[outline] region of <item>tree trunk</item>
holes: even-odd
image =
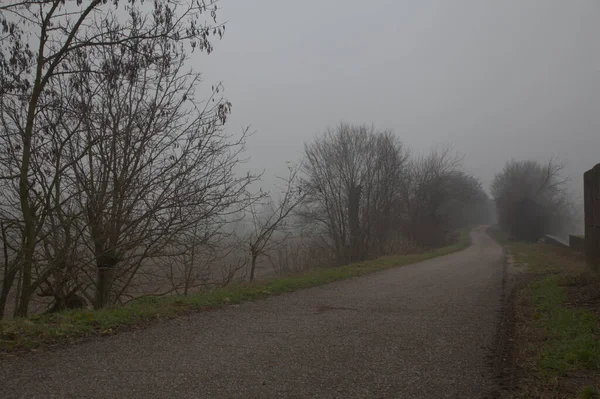
[[[192,274],[194,270],[195,260],[195,250],[196,246],[193,242],[192,245],[190,252],[190,260],[188,264],[184,264],[187,269],[188,270],[185,270],[184,293],[184,297],[188,295],[189,289],[192,283]],[[194,234],[194,238],[195,240],[195,236]],[[194,233],[196,232],[195,230]]]
[[[21,271],[20,280],[21,278],[20,285],[21,292],[17,299],[19,301],[15,311],[15,316],[22,317],[26,317],[28,314],[28,309],[31,298],[33,294],[34,288],[32,284],[32,276],[33,258],[35,234],[34,230],[33,219],[29,223],[25,222],[26,239],[22,249],[22,257],[20,267]]]
[[[17,268],[17,273],[18,275],[16,287],[15,302],[13,313],[14,316],[17,316],[17,309],[18,311],[21,296],[22,280],[22,270],[19,268]]]
[[[10,270],[8,264],[5,267],[4,275],[4,279],[2,283],[2,290],[0,293],[0,320],[4,318],[5,309],[9,293],[12,287],[15,277],[19,268],[13,266]]]
[[[20,170],[19,189],[20,203],[24,226],[24,242],[21,249],[22,253],[21,265],[22,287],[19,301],[19,305],[14,315],[23,317],[27,316],[29,303],[33,292],[32,281],[33,253],[35,245],[35,240],[36,216],[32,208],[30,201],[30,193],[29,172],[32,142],[34,123],[38,99],[43,88],[41,82],[43,62],[42,61],[42,51],[38,54],[36,78],[31,98],[28,105],[28,111],[26,123],[22,138],[23,148]]]
[[[353,185],[349,191],[349,207],[348,211],[349,215],[349,230],[350,238],[349,257],[348,261],[351,263],[359,260],[361,256],[367,254],[361,254],[360,241],[360,232],[359,211],[361,190],[361,186]]]
[[[255,254],[252,254],[251,265],[250,277],[250,281],[254,281],[255,275],[256,264],[257,256],[259,255]]]
[[[109,303],[110,299],[110,290],[112,281],[114,274],[114,266],[103,265],[105,266],[98,267],[97,278],[96,296],[94,305],[95,309],[100,309],[104,307]]]
[[[15,317],[26,317],[28,314],[28,308],[33,292],[31,284],[31,269],[30,266],[28,270],[23,269],[23,280],[21,286],[21,291],[18,305],[15,312]]]
[[[7,246],[6,226],[0,222],[0,226],[3,244],[4,268],[3,274],[2,289],[0,293],[0,320],[3,319],[6,305],[9,293],[12,287],[18,268],[14,264],[12,268],[10,265]]]

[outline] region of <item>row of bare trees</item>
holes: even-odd
[[[461,226],[488,221],[491,214],[490,203],[479,182],[462,170],[462,158],[457,156],[448,147],[431,151],[429,155],[413,157],[397,138],[390,131],[379,131],[373,127],[342,124],[336,128],[328,130],[305,148],[306,157],[304,165],[305,185],[309,194],[299,214],[301,222],[319,226],[322,240],[339,264],[371,258],[404,250],[401,246],[432,247],[446,244],[454,231]]]
[[[372,127],[341,124],[336,128],[328,130],[320,137],[305,147],[306,161],[304,165],[307,191],[311,193],[301,214],[305,222],[320,226],[327,238],[326,242],[334,253],[338,263],[345,263],[356,261],[382,250],[391,243],[393,233],[397,232],[400,221],[396,205],[400,197],[399,189],[408,159],[408,154],[401,143],[391,132],[377,131]]]
[[[486,215],[487,197],[476,179],[462,171],[461,159],[446,148],[415,158],[391,132],[370,127],[340,124],[305,146],[305,159],[297,166],[290,166],[278,196],[250,190],[258,176],[239,173],[247,132],[234,137],[223,130],[232,106],[222,96],[222,86],[212,86],[204,98],[197,97],[203,86],[199,74],[188,68],[188,51],[212,52],[211,39],[222,36],[225,27],[216,21],[217,7],[213,1],[161,1],[147,2],[28,0],[0,4],[0,228],[3,254],[0,294],[0,318],[6,314],[9,302],[15,316],[27,316],[37,298],[47,299],[53,311],[91,305],[97,308],[128,301],[141,295],[185,294],[213,284],[226,284],[239,276],[255,280],[259,264],[267,262],[278,271],[346,263],[411,249],[444,245],[457,227],[481,221]],[[247,224],[240,232],[231,227],[239,220]]]
[[[494,215],[493,205],[478,180],[463,170],[462,159],[448,147],[442,147],[422,156],[412,156],[410,152],[392,132],[378,130],[372,126],[341,123],[306,144],[304,158],[299,166],[291,168],[280,190],[280,198],[275,202],[267,196],[249,207],[249,232],[243,240],[249,248],[249,279],[254,280],[258,263],[281,273],[297,272],[316,267],[324,267],[355,262],[395,253],[403,253],[445,245],[454,239],[456,230],[471,225],[491,222]]]

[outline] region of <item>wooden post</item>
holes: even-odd
[[[585,249],[586,259],[589,267],[596,271],[600,270],[600,164],[597,164],[596,166],[584,173],[584,195],[585,217]]]

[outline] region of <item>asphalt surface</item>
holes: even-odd
[[[0,366],[0,398],[342,398],[486,398],[494,385],[489,358],[501,309],[503,249],[480,229],[472,233],[473,245],[464,251],[412,265],[263,300],[171,320],[144,329],[95,340],[59,350],[38,353],[1,361]]]

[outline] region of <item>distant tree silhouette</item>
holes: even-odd
[[[534,161],[511,161],[506,164],[502,172],[498,173],[495,177],[492,184],[492,193],[496,202],[499,226],[516,239],[526,241],[536,241],[546,234],[558,231],[569,217],[569,203],[565,185],[567,181],[563,176],[563,165],[552,159],[545,164]]]

